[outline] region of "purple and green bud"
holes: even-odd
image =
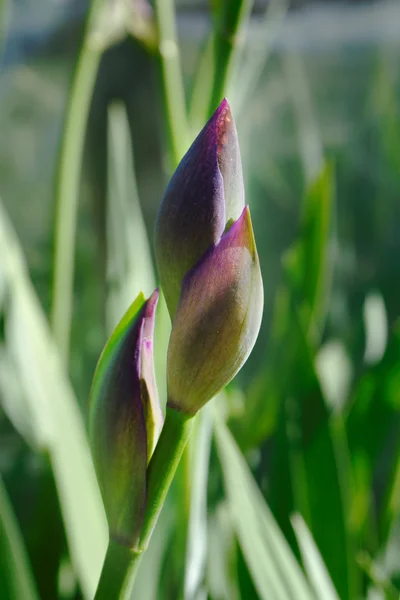
[[[213,244],[184,278],[178,308],[174,319],[168,352],[168,405],[188,415],[193,415],[220,390],[229,383],[243,365],[251,351],[257,338],[261,322],[263,306],[263,288],[260,267],[254,239],[249,209],[245,207],[241,215],[217,243]]]
[[[167,377],[168,381],[168,405],[188,415],[194,414],[234,377],[246,360],[254,345],[260,328],[263,306],[263,287],[249,210],[245,205],[243,179],[238,139],[235,125],[229,105],[225,99],[199,134],[177,168],[166,190],[158,215],[155,234],[155,251],[160,278],[173,324],[168,353]]]
[[[164,195],[158,215],[155,233],[155,253],[162,286],[172,320],[177,308],[183,277],[198,261],[210,246],[217,243],[225,231],[227,224],[238,219],[244,208],[244,189],[240,153],[236,129],[228,101],[225,99],[199,134],[183,158],[172,177]]]
[[[153,344],[155,313],[158,300],[158,289],[146,302],[141,293],[116,328],[104,349],[97,366],[91,390],[89,431],[93,459],[109,525],[110,537],[119,543],[134,548],[138,541],[146,503],[146,470],[162,427],[163,418],[158,398],[153,361]]]

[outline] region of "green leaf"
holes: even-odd
[[[19,526],[2,480],[0,479],[0,587],[2,600],[38,600],[39,596],[36,587],[21,533]]]
[[[396,465],[398,458],[398,446],[392,449],[388,445],[388,432],[396,432],[396,422],[400,409],[400,324],[397,324],[390,335],[386,350],[381,362],[367,370],[360,380],[356,389],[349,409],[346,415],[346,430],[351,456],[355,487],[354,501],[351,512],[351,522],[354,529],[359,532],[365,528],[367,517],[370,507],[370,492],[373,479],[379,460],[386,450],[385,464],[387,487],[386,494],[381,521],[384,532],[388,528],[391,518],[396,512],[396,499],[393,491],[397,486]]]
[[[54,280],[52,315],[52,327],[64,365],[68,363],[70,335],[72,316],[75,240],[75,236],[83,153],[87,120],[101,56],[101,46],[90,37],[105,0],[91,0],[87,20],[86,30],[75,71],[65,118],[62,146],[59,160],[56,201],[56,217],[54,233],[54,243],[55,247],[53,276]]]
[[[375,586],[375,590],[381,592],[378,596],[378,598],[383,597],[387,600],[398,600],[400,596],[399,591],[391,582],[385,569],[385,566],[374,560],[366,553],[362,552],[358,557],[358,562],[374,585]],[[398,549],[397,547],[396,558],[396,563],[398,566]]]
[[[216,416],[214,422],[214,429],[219,457],[223,471],[226,494],[233,524],[244,556],[260,598],[264,600],[290,600],[309,600],[314,597],[297,562],[276,523],[249,470],[247,465],[226,425]]]
[[[318,600],[339,600],[338,596],[322,558],[309,530],[305,522],[300,514],[295,514],[291,519],[292,525],[294,529],[299,546],[303,563],[309,580],[313,586],[315,594]]]
[[[296,119],[299,153],[303,168],[305,178],[307,182],[312,181],[319,173],[323,163],[323,146],[313,104],[313,100],[308,82],[307,72],[305,69],[303,59],[299,52],[288,51],[282,54],[282,59],[283,71],[286,77],[288,90],[292,98],[294,112]]]
[[[330,415],[315,371],[314,360],[294,307],[291,313],[290,337],[286,341],[287,370],[280,372],[283,398],[280,416],[280,427],[277,437],[270,498],[271,507],[285,533],[289,534],[289,515],[295,511],[300,512],[309,526],[341,598],[352,598],[354,587],[357,583],[352,542],[347,526],[350,488],[347,479],[350,468],[345,438],[340,417],[333,419]]]
[[[289,252],[285,259],[286,275],[291,283],[291,290],[301,314],[303,325],[308,335],[314,336],[320,334],[325,320],[332,276],[332,261],[329,254],[332,224],[332,216],[334,204],[334,172],[332,164],[327,163],[307,191],[304,199],[299,240]]]
[[[107,542],[107,530],[103,507],[94,471],[82,418],[71,385],[68,381],[46,319],[28,276],[18,242],[1,204],[0,206],[0,279],[5,281],[8,300],[5,315],[5,347],[19,379],[24,395],[16,394],[14,398],[23,400],[22,411],[28,406],[32,417],[32,432],[28,441],[39,440],[41,447],[48,451],[57,487],[72,562],[86,599],[92,598],[98,580]]]
[[[281,30],[281,26],[287,12],[289,4],[288,0],[270,0],[266,4],[265,10],[263,14],[257,17],[257,29],[262,30],[263,44],[246,44],[243,49],[243,56],[240,61],[241,64],[237,74],[232,83],[233,103],[235,110],[235,114],[240,116],[248,110],[248,104],[254,93],[262,77],[274,46],[275,41]]]
[[[125,107],[120,103],[114,103],[109,109],[109,135],[107,215],[107,277],[109,288],[107,306],[108,328],[111,332],[141,290],[145,297],[149,297],[155,289],[154,269],[147,234],[141,210],[136,181],[129,125]]]
[[[207,581],[207,588],[211,597],[223,600],[240,600],[237,563],[238,561],[238,547],[229,512],[229,508],[225,500],[218,504],[214,513],[209,514],[208,525]]]

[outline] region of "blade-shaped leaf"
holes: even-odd
[[[115,103],[109,109],[108,195],[107,202],[107,274],[109,286],[108,303],[108,324],[111,331],[141,290],[148,298],[155,288],[154,271],[147,234],[141,210],[136,182],[129,126],[125,106]]]
[[[313,183],[309,186],[303,202],[300,235],[298,240],[285,258],[285,271],[291,285],[293,295],[301,312],[302,322],[308,335],[314,336],[321,332],[325,319],[332,276],[332,261],[329,255],[334,201],[334,173],[332,164],[327,163]]]
[[[352,402],[346,415],[346,427],[355,483],[355,492],[354,501],[351,513],[351,523],[356,531],[361,531],[365,526],[370,504],[370,489],[379,460],[386,449],[385,468],[388,475],[387,482],[386,501],[383,506],[382,523],[384,531],[389,526],[391,518],[398,512],[395,493],[397,483],[396,470],[396,463],[398,456],[396,449],[388,446],[389,439],[388,432],[392,431],[397,440],[397,421],[400,409],[399,383],[400,379],[400,326],[398,323],[391,333],[386,350],[381,362],[367,370],[360,380],[354,393]]]
[[[314,588],[315,594],[318,600],[339,600],[338,596],[322,558],[309,530],[305,522],[300,514],[296,514],[291,518],[292,523],[300,549],[302,560],[309,580]]]
[[[208,538],[207,573],[207,587],[212,598],[216,597],[222,600],[240,600],[237,569],[237,543],[229,512],[229,508],[226,501],[222,501],[217,507],[215,513],[209,516]]]
[[[33,426],[38,425],[38,432],[32,434],[31,439],[39,439],[41,444],[48,450],[55,478],[72,561],[86,598],[92,598],[98,579],[107,544],[107,533],[106,522],[81,415],[71,386],[67,378],[45,317],[26,271],[19,244],[3,209],[0,203],[0,266],[1,276],[6,282],[8,299],[5,317],[5,342],[7,351],[18,375],[25,399],[33,416],[32,421]]]
[[[282,529],[290,535],[289,517],[292,512],[300,512],[308,524],[341,598],[352,598],[354,587],[358,585],[357,573],[351,536],[347,528],[350,487],[347,478],[350,471],[348,452],[340,416],[333,418],[329,413],[314,366],[314,359],[294,306],[291,312],[289,333],[286,343],[286,369],[280,372],[282,387],[282,401],[279,427],[273,464],[270,504]]]
[[[235,531],[260,598],[267,600],[273,598],[277,600],[310,600],[314,597],[301,570],[252,477],[247,465],[227,427],[217,416],[214,421],[214,428],[219,456],[223,472],[226,493]]]

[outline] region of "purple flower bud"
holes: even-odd
[[[162,426],[162,412],[159,404],[153,364],[153,341],[155,314],[158,298],[158,289],[146,302],[140,294],[114,331],[99,360],[91,388],[89,432],[93,459],[110,529],[110,536],[116,541],[133,548],[138,540],[145,507],[146,493],[146,469]]]
[[[225,99],[199,134],[183,158],[171,179],[164,196],[158,215],[155,233],[155,253],[162,286],[171,317],[175,314],[183,278],[209,247],[220,239],[228,222],[238,219],[244,207],[244,192],[242,171],[239,147],[235,125],[228,101]]]
[[[249,209],[245,207],[240,217],[216,244],[211,247],[184,278],[178,307],[173,324],[168,353],[168,405],[189,415],[194,414],[234,377],[246,360],[254,345],[260,328],[263,306],[263,289],[260,268],[254,238]]]

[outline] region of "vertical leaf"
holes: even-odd
[[[64,363],[68,363],[70,334],[72,314],[75,245],[75,237],[81,169],[87,119],[102,49],[100,43],[94,43],[91,34],[105,0],[91,0],[91,6],[88,14],[86,31],[76,68],[65,121],[61,152],[59,161],[56,202],[55,242],[53,285],[52,328]]]
[[[341,598],[353,598],[356,574],[354,556],[350,534],[347,528],[347,517],[349,506],[349,483],[346,478],[350,468],[343,428],[339,416],[334,421],[329,412],[315,370],[313,357],[296,312],[293,306],[290,331],[291,335],[287,341],[288,366],[293,370],[280,374],[287,379],[281,408],[280,427],[272,476],[275,485],[271,487],[271,506],[286,532],[289,527],[288,519],[291,512],[298,511],[303,515],[311,531]],[[285,501],[283,508],[280,501],[283,497]]]
[[[98,580],[107,542],[106,522],[81,415],[71,386],[67,378],[47,322],[26,271],[19,244],[3,209],[0,203],[0,278],[4,278],[7,286],[8,300],[5,318],[5,344],[11,360],[14,365],[24,393],[24,398],[37,424],[41,446],[48,450],[58,492],[72,562],[86,599],[92,598]]]
[[[146,230],[141,210],[135,175],[135,169],[128,121],[125,106],[115,103],[109,109],[109,144],[108,169],[107,230],[107,273],[109,288],[107,303],[108,321],[108,330],[112,330],[140,291],[148,298],[155,289],[154,269]]]
[[[332,164],[327,163],[313,183],[307,189],[303,203],[300,227],[299,238],[287,255],[285,259],[286,274],[289,279],[293,296],[298,306],[306,332],[314,338],[320,334],[324,324],[331,285],[332,274],[332,260],[330,254],[330,247],[334,202],[334,172]]]
[[[303,563],[309,580],[314,588],[315,594],[318,600],[340,600],[333,585],[325,565],[317,547],[307,526],[301,515],[296,514],[291,519],[292,523],[300,549]]]
[[[223,471],[225,487],[233,525],[256,588],[260,598],[267,600],[273,598],[277,600],[311,600],[313,596],[303,574],[264,500],[261,493],[253,479],[245,461],[225,424],[216,416],[214,423],[214,429],[219,457]]]
[[[398,323],[391,333],[384,355],[380,363],[368,369],[361,378],[355,390],[351,404],[346,414],[346,428],[355,483],[355,493],[351,516],[351,523],[355,530],[360,532],[365,528],[370,506],[370,490],[379,460],[386,450],[385,470],[387,485],[386,495],[381,522],[386,531],[391,519],[397,513],[394,490],[398,489],[396,485],[396,462],[398,458],[398,443],[395,443],[394,448],[389,449],[388,442],[390,438],[388,431],[398,440],[398,427],[397,422],[400,409],[400,395],[399,391],[400,375],[400,327]]]

